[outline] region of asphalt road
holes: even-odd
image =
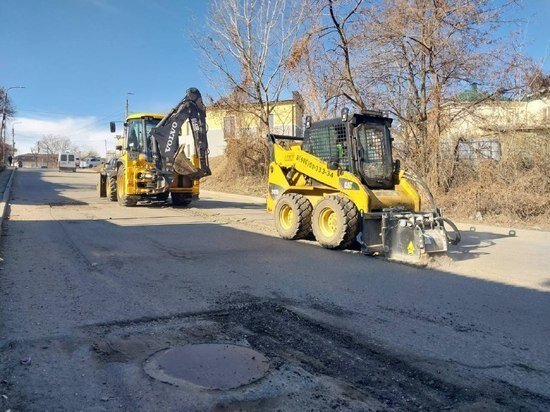
[[[550,410],[550,272],[548,260],[549,233],[520,231],[513,238],[503,229],[484,227],[467,233],[464,245],[428,268],[417,268],[351,253],[324,250],[311,242],[291,242],[276,238],[269,218],[258,199],[204,192],[203,199],[185,210],[158,203],[129,209],[96,197],[94,173],[61,173],[50,170],[18,170],[15,176],[9,220],[4,223],[1,245],[0,296],[0,410],[350,410],[473,410]],[[231,343],[253,348],[271,360],[267,376],[237,389],[213,390],[190,384],[173,385],[150,377],[143,368],[150,358],[164,349],[196,343]]]

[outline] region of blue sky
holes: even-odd
[[[155,111],[166,112],[182,98],[185,90],[191,86],[198,87],[205,94],[216,96],[216,91],[210,88],[199,67],[200,58],[188,35],[191,28],[203,29],[209,1],[192,0],[0,0],[0,84],[5,87],[24,85],[26,89],[9,91],[17,110],[15,121],[16,145],[20,153],[27,152],[32,144],[44,134],[58,134],[68,136],[79,146],[104,152],[106,139],[109,147],[114,146],[114,140],[108,130],[108,121],[123,119],[125,100],[129,91],[135,94],[130,96],[130,111]],[[541,62],[550,51],[550,0],[524,0],[521,16],[526,22],[524,28],[525,52]],[[550,72],[550,56],[546,56],[544,67]]]
[[[24,85],[26,89],[10,90],[10,96],[17,110],[15,129],[16,133],[16,147],[23,153],[43,134],[49,133],[66,135],[81,146],[104,151],[104,140],[108,138],[108,145],[115,145],[107,126],[110,121],[124,118],[124,103],[129,91],[130,111],[167,111],[182,98],[186,89],[191,86],[205,89],[206,82],[198,67],[199,57],[187,35],[189,28],[196,24],[194,16],[204,16],[208,5],[205,1],[95,0],[0,0],[0,37],[3,41],[0,50],[0,83],[5,87]],[[205,92],[213,94],[207,87]]]

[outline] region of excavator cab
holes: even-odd
[[[156,175],[151,148],[151,131],[165,115],[157,113],[136,113],[128,115],[125,120],[123,137],[116,147],[118,153],[115,164],[111,167],[105,167],[101,173],[99,186],[104,188],[101,192],[105,194],[110,200],[115,201],[124,206],[135,206],[141,200],[166,200],[169,194],[163,181]],[[112,133],[116,132],[115,122],[111,122],[110,128]]]
[[[126,124],[126,131],[125,135],[126,139],[125,145],[125,149],[136,153],[145,155],[148,162],[152,162],[151,140],[150,135],[152,128],[156,127],[160,120],[158,115],[154,116],[142,116],[139,118],[130,118]]]

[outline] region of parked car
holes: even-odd
[[[83,168],[92,168],[102,164],[102,162],[101,158],[97,157],[87,157],[89,158],[82,159],[80,162],[80,167]]]

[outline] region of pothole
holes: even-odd
[[[145,372],[150,376],[160,381],[177,385],[192,384],[208,389],[224,390],[237,388],[254,382],[265,376],[269,369],[269,360],[262,354],[252,349],[243,346],[228,344],[194,344],[169,349],[158,352],[150,357],[144,365]]]

